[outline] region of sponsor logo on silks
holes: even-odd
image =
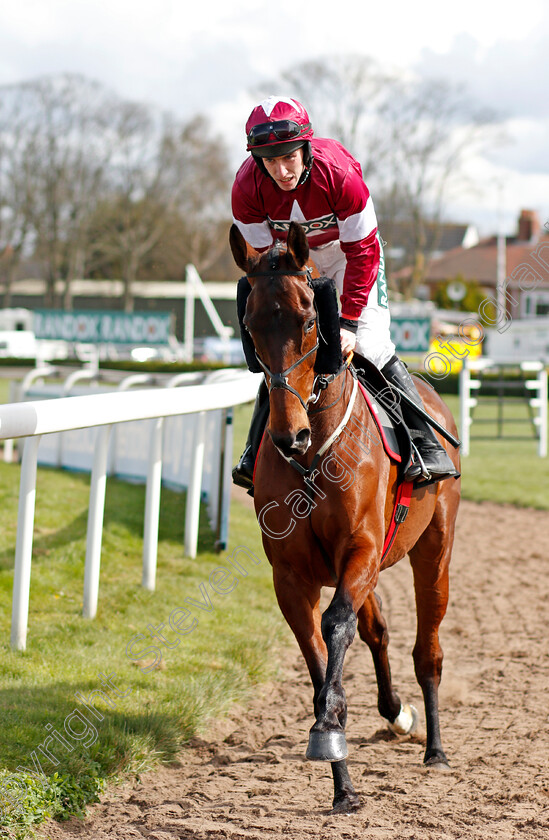
[[[382,240],[378,231],[376,235],[378,240],[380,248],[380,259],[378,272],[376,280],[378,291],[378,305],[384,308],[388,308],[388,294],[386,277],[385,272],[385,260]]]
[[[323,231],[337,226],[337,220],[335,214],[331,214],[309,221],[299,221],[306,234],[312,234],[319,233]],[[276,231],[281,231],[288,232],[290,225],[290,221],[273,220],[268,217],[268,222],[271,228]]]

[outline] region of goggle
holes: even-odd
[[[310,130],[312,124],[308,123],[302,125],[290,120],[282,120],[274,122],[261,124],[253,126],[247,136],[248,147],[267,145],[272,134],[275,138],[277,141],[290,141],[298,138],[304,133]]]

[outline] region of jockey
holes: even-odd
[[[291,220],[299,222],[305,230],[314,262],[319,272],[333,279],[339,292],[341,309],[340,322],[341,347],[344,357],[355,350],[377,366],[388,381],[394,384],[421,406],[422,402],[404,363],[397,357],[390,335],[390,319],[382,246],[372,199],[363,178],[360,165],[340,143],[331,139],[315,138],[306,109],[295,99],[271,96],[254,108],[246,124],[247,150],[252,153],[237,172],[232,191],[233,219],[247,242],[260,253],[271,247],[275,239],[286,240]],[[457,474],[448,455],[435,436],[430,425],[403,401],[401,407],[419,457],[408,469],[405,479],[437,481]],[[268,413],[267,389],[260,386],[245,450],[233,473],[234,483],[251,489],[254,463]]]

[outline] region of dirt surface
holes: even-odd
[[[48,825],[42,835],[50,840],[136,838],[155,840],[210,840],[214,838],[272,840],[281,838],[335,840],[361,838],[401,840],[549,838],[549,640],[548,578],[549,537],[547,513],[486,504],[462,503],[452,566],[451,602],[440,632],[445,655],[441,697],[442,740],[451,764],[450,773],[423,769],[424,710],[411,659],[415,630],[411,571],[407,560],[383,573],[379,586],[391,635],[390,649],[394,681],[402,699],[418,706],[421,722],[416,735],[400,738],[389,735],[377,713],[375,683],[369,650],[356,638],[346,659],[345,682],[349,707],[348,732],[350,774],[364,805],[352,815],[330,816],[332,785],[329,764],[307,762],[304,758],[308,731],[313,722],[310,683],[296,646],[289,651],[282,682],[264,687],[249,708],[237,710],[181,754],[179,764],[143,776],[140,784],[111,791],[89,813],[88,820]]]

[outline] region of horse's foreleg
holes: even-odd
[[[352,784],[346,764],[347,748],[344,731],[347,717],[347,707],[345,693],[342,684],[342,675],[345,654],[354,636],[356,628],[356,615],[349,599],[336,595],[322,617],[321,630],[328,654],[326,676],[315,705],[316,721],[310,731],[307,753],[307,759],[330,761],[334,783],[334,796],[332,813],[346,813],[360,808],[360,800]]]
[[[371,592],[357,614],[359,634],[361,639],[369,646],[372,655],[378,687],[378,708],[380,715],[388,721],[389,728],[396,734],[409,734],[417,727],[417,712],[413,706],[403,706],[398,695],[393,687],[388,655],[388,648],[389,636],[386,623],[381,611],[381,600],[376,593]]]
[[[448,600],[449,581],[448,568],[450,549],[436,550],[427,532],[410,553],[410,559],[413,567],[417,617],[417,635],[413,655],[416,677],[423,693],[425,706],[427,739],[424,760],[425,765],[434,765],[444,768],[449,765],[442,747],[439,722],[438,691],[442,670],[443,654],[439,641],[438,629],[446,611]]]
[[[309,587],[305,592],[292,575],[278,574],[274,572],[274,586],[280,608],[296,639],[306,662],[314,689],[314,707],[315,715],[319,714],[320,696],[325,683],[327,654],[325,642],[322,636],[319,603],[320,591],[319,587]],[[340,759],[331,762],[334,785],[333,809],[334,813],[351,811],[359,807],[359,799],[352,784],[345,760]]]
[[[279,571],[274,568],[273,579],[275,592],[279,606],[284,617],[294,634],[307,665],[313,686],[314,693],[313,700],[315,713],[319,694],[325,679],[327,655],[320,628],[321,618],[319,606],[320,594],[320,587],[315,585],[305,587],[293,574]]]
[[[347,714],[347,706],[342,681],[343,665],[346,652],[354,637],[356,626],[356,615],[350,598],[337,591],[330,605],[323,614],[321,625],[322,636],[326,645],[328,656],[325,681],[318,696],[316,712],[317,718],[310,733],[307,757],[314,760],[338,761],[347,757],[347,749],[344,731]]]

